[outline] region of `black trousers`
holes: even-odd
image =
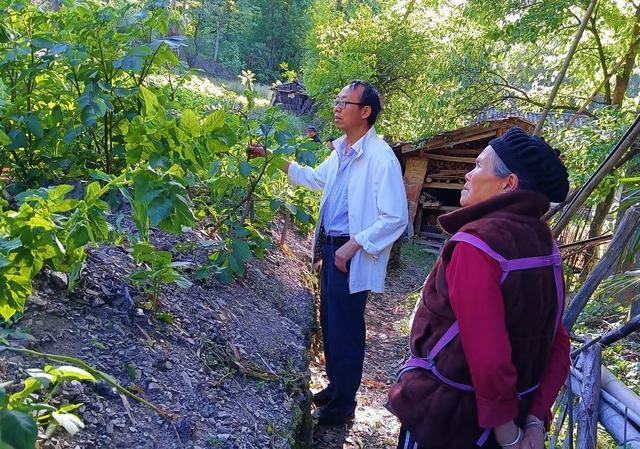
[[[320,314],[327,375],[329,379],[332,396],[331,404],[336,407],[353,408],[356,404],[356,394],[361,382],[365,350],[365,342],[366,332],[364,312],[369,291],[365,291],[349,294],[349,274],[341,271],[335,266],[335,252],[340,245],[329,241],[322,244],[322,266],[320,287],[321,291]]]

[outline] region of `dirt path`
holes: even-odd
[[[422,251],[416,246],[404,246],[401,259],[402,267],[389,273],[385,294],[370,295],[366,311],[367,333],[367,344],[363,380],[357,399],[358,403],[355,422],[351,427],[315,428],[312,449],[364,448],[371,449],[395,449],[400,424],[383,406],[386,401],[389,386],[393,381],[395,373],[406,355],[411,313],[418,298],[418,293],[413,293],[423,282],[429,269],[434,261],[433,257]],[[323,361],[320,356],[311,363],[312,378],[311,387],[315,393],[326,386]]]

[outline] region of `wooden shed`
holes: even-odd
[[[296,81],[289,83],[282,83],[271,88],[273,92],[271,102],[271,106],[278,104],[282,105],[283,109],[289,112],[300,115],[311,113],[313,108],[313,99],[307,95],[304,85],[300,81]]]
[[[515,117],[484,121],[464,128],[438,134],[416,143],[397,143],[393,148],[401,162],[409,207],[410,218],[412,222],[415,236],[426,240],[429,247],[434,253],[438,252],[445,238],[437,224],[437,216],[459,208],[460,193],[465,183],[464,175],[475,166],[475,159],[488,144],[490,140],[503,134],[512,127],[520,127],[529,132],[533,132],[534,124],[526,120]]]

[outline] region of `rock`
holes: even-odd
[[[136,308],[135,311],[135,315],[139,317],[144,317],[145,315],[144,311],[140,308]]]
[[[65,273],[56,271],[52,271],[51,273],[50,271],[50,278],[52,282],[57,288],[62,289],[67,289],[68,287],[68,275]]]
[[[100,296],[100,292],[98,292],[94,290],[88,288],[85,290],[85,294],[87,295],[94,296]]]
[[[183,381],[186,386],[191,389],[193,388],[193,385],[190,377],[186,372],[182,372],[181,375]]]
[[[148,385],[147,390],[150,392],[157,391],[161,391],[162,389],[160,385],[154,382],[150,382]]]
[[[36,304],[41,306],[45,306],[49,303],[45,297],[41,296],[36,293],[35,293],[28,297],[27,303],[31,303]]]
[[[92,300],[91,306],[94,308],[102,306],[106,304],[104,300],[102,298],[98,297],[97,297]]]
[[[110,385],[103,381],[96,381],[95,384],[95,388],[98,393],[99,394],[105,397],[117,397],[118,395],[116,389]],[[100,410],[102,410],[102,407],[100,407]]]

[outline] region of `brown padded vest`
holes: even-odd
[[[417,369],[406,372],[390,390],[388,408],[413,435],[422,449],[472,449],[484,430],[479,427],[475,394],[459,390],[442,383],[426,370]],[[523,391],[538,383],[542,377],[553,339],[557,306],[556,288],[552,266],[511,272],[501,286],[505,309],[506,323],[512,350],[512,360],[518,375],[517,390]],[[452,234],[461,231],[476,235],[506,259],[543,256],[551,253],[553,241],[549,227],[540,219],[549,206],[548,200],[541,194],[530,191],[518,191],[500,195],[478,204],[439,217],[440,224],[447,233]],[[456,319],[450,304],[445,271],[457,242],[448,242],[425,283],[411,331],[410,345],[413,355],[424,357]],[[436,366],[442,374],[453,381],[465,384],[473,384],[460,340],[457,336],[436,356]],[[520,400],[520,412],[517,420],[522,424],[531,403],[532,394]],[[492,434],[482,448],[499,448]]]

